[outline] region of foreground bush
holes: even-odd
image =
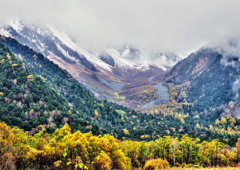
[[[169,164],[167,160],[157,159],[154,159],[147,161],[144,167],[144,170],[155,170],[164,169],[169,166]]]

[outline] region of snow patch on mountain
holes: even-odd
[[[11,27],[16,31],[19,33],[21,33],[22,29],[23,31],[24,25],[18,20],[12,20],[10,23]]]
[[[68,52],[63,49],[59,44],[56,44],[58,49],[63,55],[72,60],[77,60],[75,58],[68,54]]]
[[[49,25],[49,28],[58,39],[64,44],[73,50],[81,54],[85,57],[96,66],[96,65],[102,68],[106,69],[110,71],[112,67],[113,66],[111,66],[107,64],[97,57],[93,55],[87,51],[82,48],[78,42],[74,42],[66,33],[62,32],[59,31],[52,26]]]
[[[235,93],[235,99],[238,99],[239,97],[239,93],[238,92],[240,88],[240,80],[238,77],[233,84],[233,90]]]
[[[61,32],[54,28],[53,26],[49,25],[48,26],[49,30],[50,29],[54,36],[55,36],[67,46],[70,48],[74,49],[76,47],[76,43],[71,40],[71,38],[64,32],[63,31]]]
[[[7,37],[12,37],[12,34],[11,36],[10,32],[3,28],[1,28],[0,31],[0,35],[3,35]]]

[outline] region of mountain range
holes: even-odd
[[[144,48],[136,48],[128,44],[126,44],[121,47],[116,48],[110,47],[101,52],[96,53],[92,53],[81,47],[81,43],[69,37],[66,33],[59,31],[52,26],[42,27],[25,22],[14,20],[8,25],[0,29],[1,34],[15,39],[21,43],[28,46],[37,52],[42,54],[62,68],[66,70],[75,78],[86,86],[99,97],[106,97],[113,101],[120,103],[126,106],[141,110],[143,105],[154,100],[158,95],[155,81],[149,81],[149,77],[154,77],[161,76],[182,58],[176,54],[167,52],[165,53],[155,50],[151,52],[147,52]],[[146,58],[150,58],[147,61]]]
[[[111,134],[120,139],[128,138],[138,140],[148,140],[157,138],[158,134],[166,135],[171,132],[167,129],[170,127],[182,129],[181,134],[188,132],[192,134],[192,130],[187,128],[186,125],[172,115],[163,118],[165,115],[159,115],[156,117],[151,114],[141,113],[135,111],[131,109],[109,101],[105,98],[101,99],[95,97],[93,93],[71,76],[67,71],[62,69],[41,54],[34,51],[30,48],[21,44],[14,39],[3,36],[1,36],[0,43],[4,44],[2,48],[4,52],[1,53],[5,65],[0,65],[4,72],[7,71],[14,74],[9,77],[5,76],[5,78],[1,80],[3,89],[0,94],[2,104],[2,108],[0,120],[5,122],[9,125],[13,126],[17,126],[26,130],[30,130],[33,133],[43,126],[50,132],[64,124],[68,123],[74,131],[80,130],[83,132],[91,132],[96,135],[103,134]],[[15,70],[20,63],[26,69],[29,74],[22,76],[18,74]],[[30,83],[32,90],[21,91],[22,86],[28,86],[25,84],[20,84],[18,80],[26,80],[22,82]],[[10,53],[11,59],[18,62],[17,65],[11,61],[5,60]],[[26,94],[33,97],[26,101],[22,96]],[[172,131],[173,134],[179,135],[176,131]]]
[[[17,125],[27,130],[32,130],[42,124],[50,131],[57,127],[61,127],[65,123],[69,123],[74,130],[91,131],[95,134],[102,134],[109,133],[120,139],[126,138],[140,140],[150,140],[165,135],[180,136],[187,133],[192,136],[201,136],[202,140],[212,139],[210,134],[214,134],[218,139],[231,138],[237,139],[240,114],[239,89],[239,53],[230,51],[223,47],[204,46],[184,59],[173,53],[164,53],[157,50],[148,53],[142,48],[137,48],[125,43],[120,49],[111,47],[100,53],[92,53],[82,48],[80,43],[70,38],[66,33],[58,31],[53,26],[41,27],[15,20],[11,24],[0,29],[1,36],[0,40],[4,63],[9,53],[16,63],[7,60],[8,65],[3,68],[3,72],[9,72],[2,81],[1,101],[4,106],[1,120],[6,122],[10,125]],[[27,82],[35,85],[32,90],[25,88],[21,94],[31,94],[30,103],[24,103],[26,107],[21,107],[26,98],[21,98],[20,87],[25,87]],[[16,75],[15,64],[27,68],[24,76]],[[238,44],[236,40],[227,42],[232,49],[238,49]],[[47,96],[45,88],[53,99],[41,97],[40,92]],[[18,113],[12,110],[16,108],[20,113],[20,119],[15,120]],[[46,109],[43,103],[49,103]],[[17,83],[24,79],[23,84]],[[222,129],[221,133],[215,129]],[[37,121],[33,122],[34,116]],[[144,60],[147,57],[149,61]]]

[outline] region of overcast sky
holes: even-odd
[[[37,23],[51,23],[59,25],[82,43],[91,48],[102,48],[109,45],[119,45],[126,43],[150,49],[158,49],[166,51],[183,52],[198,48],[207,43],[213,41],[217,41],[224,38],[240,35],[240,0],[1,0],[0,20],[0,24],[3,25],[13,18],[27,19]]]

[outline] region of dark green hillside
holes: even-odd
[[[36,75],[40,75],[45,78],[47,82],[51,84],[51,85],[57,92],[62,94],[68,101],[76,106],[78,110],[80,110],[88,113],[89,108],[88,105],[94,105],[93,95],[88,90],[69,75],[68,72],[62,69],[51,61],[46,58],[41,54],[37,53],[28,47],[23,45],[19,43],[15,40],[10,38],[3,38],[5,39],[0,39],[0,42],[8,46],[13,53],[17,55],[18,59],[24,63],[29,70],[33,71]]]
[[[12,54],[6,46],[0,44],[0,106],[0,120],[5,122],[9,125],[13,125],[18,126],[26,130],[30,130],[37,127],[39,125],[44,125],[49,128],[59,127],[64,121],[69,122],[74,120],[73,115],[78,115],[79,118],[83,116],[74,109],[75,108],[69,106],[69,105],[63,97],[55,91],[45,82],[43,77],[37,76],[30,71],[28,71],[27,67],[14,56]],[[81,122],[82,124],[87,123]],[[62,123],[58,123],[62,121]]]

